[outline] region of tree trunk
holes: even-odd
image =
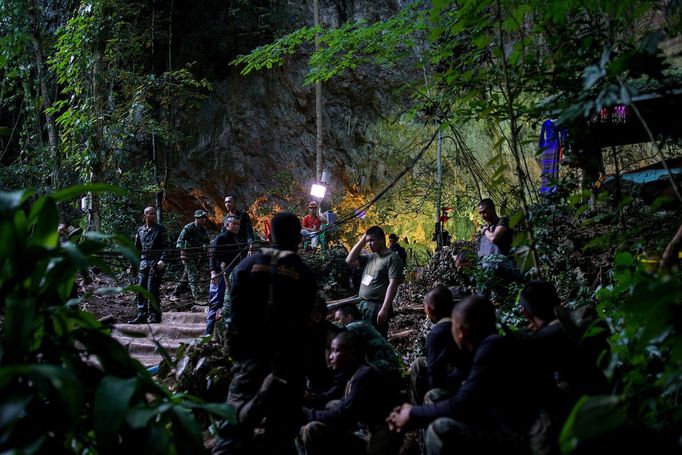
[[[59,148],[59,140],[57,127],[53,115],[46,112],[48,108],[52,107],[52,100],[48,86],[47,76],[45,73],[45,68],[40,27],[39,9],[37,4],[37,0],[30,0],[28,14],[33,46],[34,59],[41,92],[43,113],[45,117],[48,136],[48,140],[50,156],[52,163],[52,190],[57,191],[60,187],[61,159]]]
[[[505,51],[505,44],[503,36],[504,30],[502,22],[502,16],[500,0],[497,0],[496,4],[497,8],[497,15],[500,51],[503,69],[504,81],[504,88],[503,93],[506,92],[506,101],[508,114],[510,122],[511,136],[511,150],[515,160],[519,189],[519,196],[524,217],[528,227],[527,235],[532,263],[536,267],[540,265],[536,250],[534,235],[534,228],[529,216],[529,208],[526,200],[524,179],[526,178],[522,168],[520,156],[522,152],[519,148],[519,135],[520,129],[517,124],[517,116],[514,108],[515,94],[515,90],[512,86],[511,76]]]
[[[104,94],[103,73],[102,75],[104,46],[103,32],[100,31],[93,50],[93,65],[92,84],[93,106],[93,113],[95,117],[94,130],[92,136],[92,153],[94,157],[90,175],[90,183],[99,183],[104,181],[104,161],[105,157],[104,148]],[[89,213],[88,230],[101,231],[100,198],[95,194],[91,194],[91,206]]]

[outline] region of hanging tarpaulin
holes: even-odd
[[[539,143],[539,147],[541,151],[541,186],[540,193],[543,194],[556,191],[556,182],[559,176],[559,167],[566,141],[566,130],[558,128],[552,119],[548,119],[543,123],[540,135]]]

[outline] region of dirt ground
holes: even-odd
[[[88,280],[78,279],[79,293],[82,299],[81,308],[94,314],[96,318],[108,324],[124,323],[136,316],[135,292],[115,292],[117,288],[122,288],[135,283],[134,278],[125,271],[114,277],[95,271],[90,272]],[[421,302],[421,296],[412,285],[408,290],[401,292],[396,300],[395,311],[389,327],[389,340],[403,359],[407,367],[420,351],[428,329]],[[194,306],[189,289],[180,293],[177,299],[171,300],[172,294],[180,278],[180,271],[172,267],[165,276],[161,288],[161,303],[163,312],[180,311],[201,311],[201,307]],[[352,295],[352,291],[341,286],[334,290],[327,288],[321,292],[339,298]],[[200,285],[208,287],[208,280]]]
[[[78,279],[79,295],[82,299],[81,308],[95,315],[97,319],[105,321],[110,324],[123,323],[135,317],[137,311],[135,302],[136,294],[132,292],[114,292],[113,289],[127,286],[135,282],[126,272],[118,277],[113,277],[92,270],[88,280]],[[171,295],[176,285],[178,277],[174,273],[161,285],[161,304],[163,312],[186,311],[192,311],[193,303],[189,290],[180,294],[179,298],[175,301],[171,300]]]

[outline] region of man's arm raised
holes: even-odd
[[[349,253],[346,259],[347,264],[352,267],[357,267],[360,265],[358,259],[362,250],[367,243],[365,234],[360,239],[354,246]]]

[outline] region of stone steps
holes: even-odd
[[[161,324],[117,324],[113,327],[112,336],[121,344],[128,349],[129,353],[146,367],[153,367],[161,362],[162,356],[158,351],[155,340],[173,357],[181,343],[187,343],[203,335],[205,328],[206,310],[198,312],[175,312],[163,313]]]

